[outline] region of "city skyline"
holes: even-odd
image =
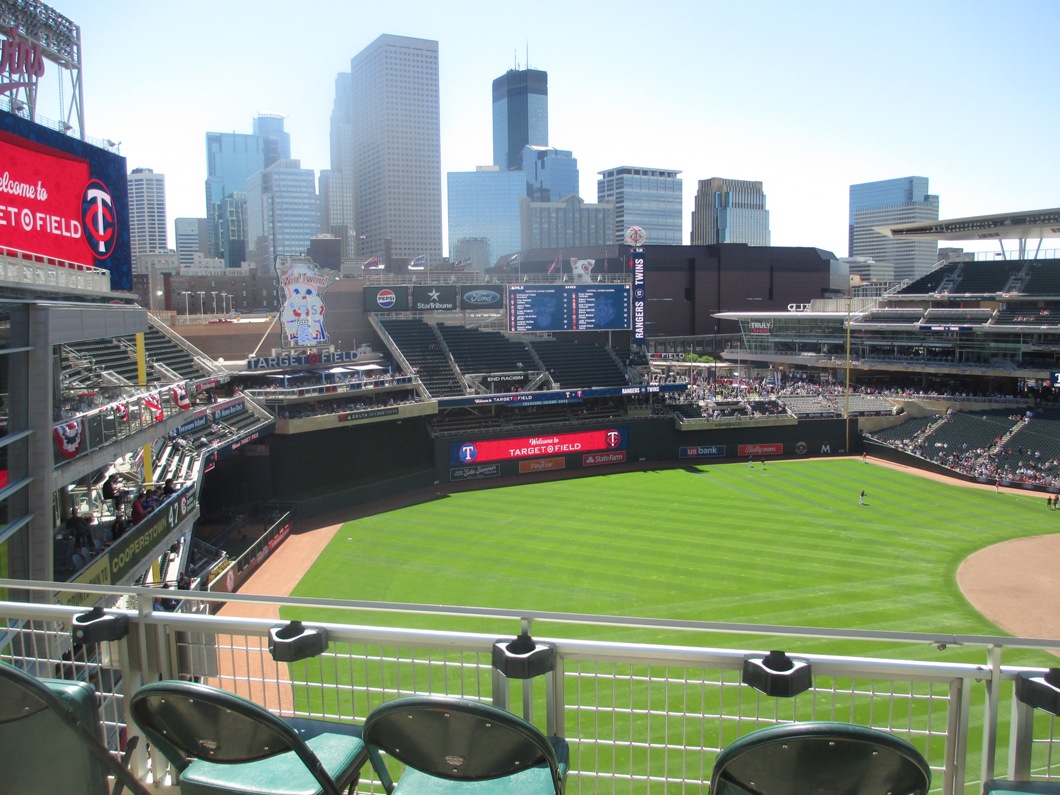
[[[891,3],[885,15],[869,6],[821,2],[792,6],[778,2],[751,9],[716,3],[673,2],[648,12],[629,2],[554,5],[564,24],[541,27],[523,12],[470,1],[457,16],[441,5],[408,2],[377,9],[323,1],[304,10],[269,2],[212,4],[191,0],[178,16],[152,4],[55,0],[53,7],[82,27],[87,133],[120,142],[130,170],[144,166],[166,176],[168,219],[205,216],[202,186],[206,168],[202,143],[205,131],[242,131],[258,113],[281,113],[304,167],[317,173],[330,167],[329,125],[336,74],[349,68],[350,59],[383,33],[439,40],[441,163],[439,176],[488,164],[492,150],[491,82],[510,68],[537,68],[549,72],[549,142],[579,158],[582,197],[594,195],[588,179],[620,162],[660,163],[683,172],[686,229],[698,181],[718,174],[762,182],[769,200],[773,246],[816,246],[846,256],[849,185],[915,174],[929,177],[943,218],[1054,207],[1060,164],[1047,153],[1060,110],[1037,76],[1052,74],[1059,59],[1047,38],[1060,18],[1060,4],[1018,0],[1006,7],[1006,15],[1036,20],[1019,38],[997,36],[994,6],[984,2]],[[212,58],[191,57],[192,46],[206,28],[223,35],[227,44]],[[732,66],[702,59],[703,48],[722,43],[752,55]],[[42,85],[38,113],[45,118],[59,117],[54,84]],[[149,59],[132,62],[130,51],[157,32]]]

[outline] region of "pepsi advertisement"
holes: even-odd
[[[450,445],[450,465],[456,467],[498,461],[625,449],[627,445],[627,430],[623,428],[606,429],[568,433],[547,433],[534,436],[459,442]]]
[[[111,289],[127,291],[132,289],[132,270],[126,161],[119,155],[9,113],[0,112],[0,247],[52,260],[49,264],[76,269],[92,267],[110,272]]]
[[[410,307],[408,287],[399,285],[392,287],[364,287],[365,312],[408,311]]]

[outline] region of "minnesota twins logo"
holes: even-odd
[[[97,259],[106,259],[112,254],[116,246],[118,236],[117,221],[111,193],[103,183],[96,179],[92,179],[87,184],[82,197],[81,205],[83,226],[86,241]]]
[[[621,434],[616,430],[608,430],[605,434],[605,444],[610,448],[614,448],[619,446],[621,442]]]
[[[459,449],[459,456],[460,460],[466,463],[471,463],[477,458],[477,449],[474,443],[463,443]]]

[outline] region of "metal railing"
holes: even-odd
[[[41,675],[87,679],[99,688],[107,740],[116,752],[127,732],[123,702],[139,685],[160,678],[196,678],[248,697],[281,714],[360,722],[380,703],[410,693],[446,694],[487,701],[522,714],[545,730],[566,736],[572,750],[567,792],[705,792],[716,753],[735,739],[756,728],[785,721],[841,720],[888,730],[908,740],[927,757],[933,772],[933,792],[951,795],[979,792],[984,779],[1022,773],[1038,779],[1060,779],[1055,719],[1015,700],[1013,682],[1022,669],[1002,661],[1060,649],[1060,641],[728,624],[486,609],[166,591],[184,602],[181,613],[153,608],[154,588],[79,587],[129,616],[131,631],[123,639],[72,649],[69,631],[76,609],[63,605],[0,600],[0,658]],[[726,647],[739,643],[764,645],[765,639],[811,665],[811,688],[793,698],[773,698],[742,683],[744,660],[766,652]],[[298,663],[276,663],[268,651],[268,633],[280,620],[232,617],[250,603],[266,604],[328,633],[325,651]],[[557,668],[532,680],[509,680],[491,665],[497,639],[533,629],[536,641],[555,647]],[[978,664],[910,659],[909,654],[950,645],[983,651]],[[879,650],[877,657],[799,654],[799,647],[823,639]],[[64,587],[52,583],[0,580],[0,597],[52,594]],[[167,781],[165,761],[138,752],[133,769],[146,780]],[[429,617],[444,618],[451,631],[416,628]],[[229,602],[224,615],[209,615],[205,607],[212,599]],[[651,643],[621,641],[647,630],[663,640]],[[358,792],[380,792],[365,769]]]
[[[30,253],[15,249],[3,248],[0,252],[0,282],[27,287],[33,287],[66,292],[75,290],[102,293],[111,293],[111,280],[109,271],[95,267]]]
[[[177,405],[172,396],[172,385],[161,385],[155,389],[131,394],[107,405],[81,413],[68,415],[56,423],[56,428],[67,432],[70,441],[64,444],[56,440],[53,452],[53,463],[58,466],[161,423],[168,418],[190,410]]]

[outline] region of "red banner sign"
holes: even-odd
[[[783,455],[783,443],[767,443],[765,444],[742,444],[738,446],[738,453],[739,457],[750,456]]]
[[[88,162],[13,144],[0,137],[0,246],[86,265],[93,265],[93,252],[86,244],[83,226],[82,202],[89,179]]]
[[[551,456],[623,449],[626,447],[626,432],[624,428],[613,428],[572,433],[548,433],[527,437],[484,440],[451,445],[452,462],[453,466],[476,464],[493,461]]]

